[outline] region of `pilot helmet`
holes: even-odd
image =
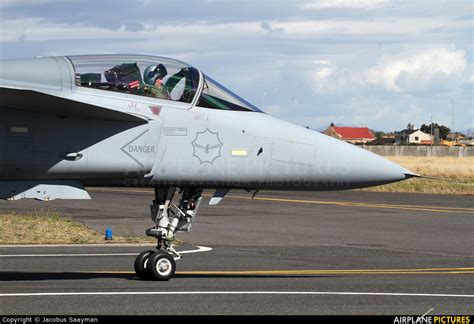
[[[167,71],[165,66],[163,64],[159,64],[157,65],[151,65],[146,68],[144,72],[144,77],[143,79],[145,83],[152,85],[154,85],[157,79],[162,79],[167,75]]]

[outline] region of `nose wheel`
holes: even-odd
[[[151,276],[153,280],[160,281],[167,281],[173,277],[175,273],[176,268],[176,264],[174,258],[168,253],[163,251],[159,251],[151,255],[147,263],[147,271]]]
[[[138,277],[143,280],[150,280],[152,279],[152,275],[148,272],[147,268],[148,258],[156,252],[152,250],[147,250],[142,252],[136,257],[134,265],[135,271]]]
[[[148,250],[140,253],[137,257],[135,261],[135,271],[138,277],[143,280],[168,281],[174,276],[176,269],[176,263],[174,259],[170,254],[165,251],[154,251]]]

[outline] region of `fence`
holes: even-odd
[[[466,147],[456,146],[451,147],[445,146],[422,146],[400,145],[361,145],[360,147],[379,155],[384,156],[407,156],[430,157],[470,157],[474,156],[474,146],[464,146]]]

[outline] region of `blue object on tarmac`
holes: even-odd
[[[111,228],[107,228],[105,232],[105,240],[112,240],[112,230]]]

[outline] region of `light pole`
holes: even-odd
[[[431,106],[431,117],[430,128],[431,142],[431,146],[433,146],[434,142],[435,138],[434,140],[433,127],[433,113],[432,104]]]
[[[452,107],[452,123],[451,132],[454,136],[454,100],[452,99],[450,99]]]

